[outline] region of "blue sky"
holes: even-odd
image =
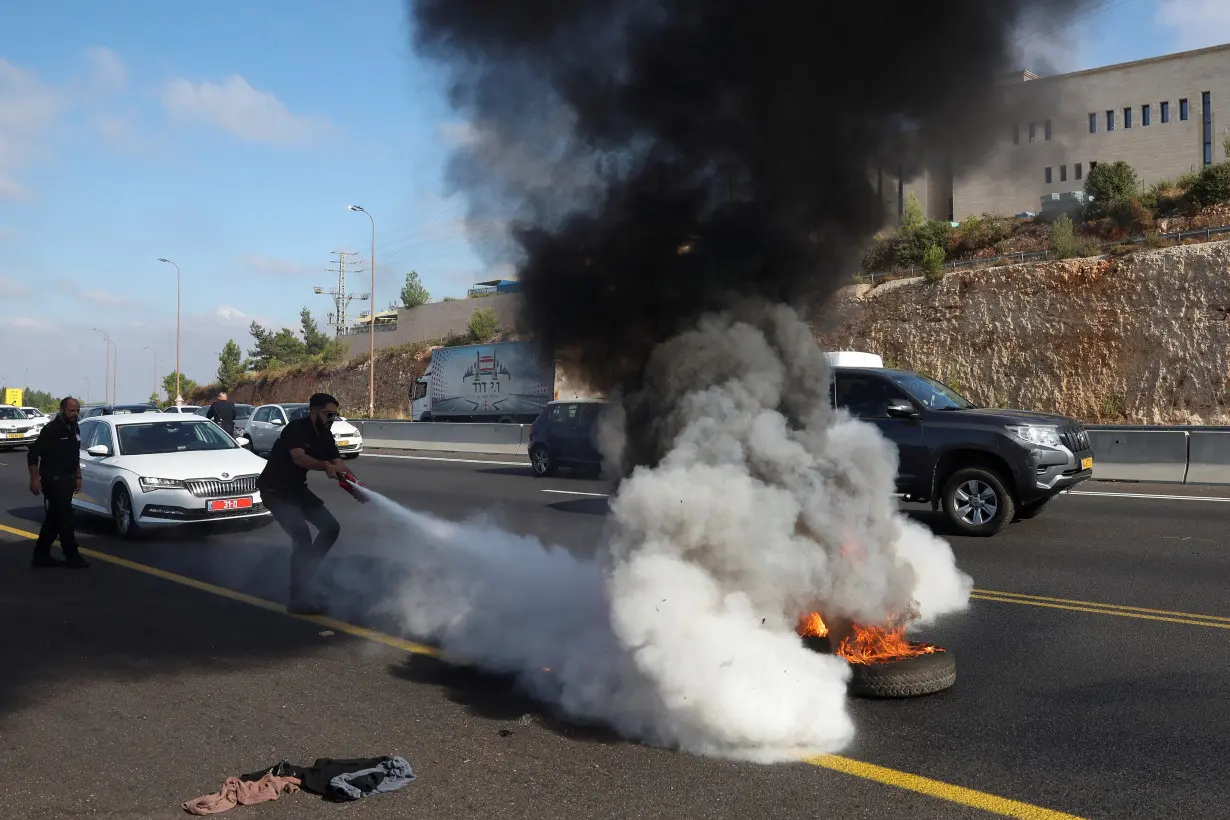
[[[209,380],[227,337],[249,347],[248,322],[295,326],[301,306],[311,307],[322,326],[332,305],[311,286],[333,286],[333,250],[355,251],[366,270],[371,223],[345,206],[356,201],[374,214],[377,225],[377,304],[382,308],[395,298],[405,271],[417,269],[434,297],[463,294],[469,283],[510,272],[483,262],[469,247],[462,200],[447,197],[443,167],[462,124],[446,104],[442,74],[413,55],[403,0],[166,3],[155,0],[47,0],[39,3],[4,3],[0,13],[0,382],[68,392],[102,398],[104,329],[118,342],[120,400],[144,400],[155,384],[155,348],[162,373],[175,368],[175,272],[157,258],[172,258],[183,270],[183,370],[192,379]],[[1027,67],[1071,70],[1230,41],[1230,4],[1223,0],[1104,0],[1083,20],[1061,30],[1042,20],[1021,41]]]

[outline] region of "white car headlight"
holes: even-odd
[[[186,484],[184,481],[153,477],[140,477],[139,481],[143,492],[149,492],[158,490],[173,489],[186,489]]]
[[[1055,448],[1059,448],[1063,446],[1058,432],[1058,428],[1054,426],[1035,425],[1008,426],[1008,430],[1023,441],[1032,444]]]

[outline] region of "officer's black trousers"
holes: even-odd
[[[76,480],[76,475],[54,477],[48,476],[41,477],[45,511],[45,515],[34,550],[35,557],[49,557],[52,543],[58,538],[65,557],[70,558],[78,554],[78,544],[75,533],[75,515],[72,503]]]

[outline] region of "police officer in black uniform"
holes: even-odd
[[[276,521],[292,540],[291,574],[289,611],[298,614],[321,614],[326,607],[310,586],[317,568],[340,534],[340,525],[321,500],[307,487],[307,471],[312,470],[323,471],[331,480],[347,472],[331,431],[332,422],[339,416],[337,399],[325,393],[316,393],[309,399],[309,415],[287,423],[272,448],[266,465],[257,482],[264,503]],[[308,527],[309,522],[318,530],[314,541]]]
[[[27,461],[30,478],[30,492],[35,495],[43,494],[45,501],[45,517],[34,548],[32,566],[38,568],[65,566],[76,569],[89,567],[89,563],[80,555],[76,538],[72,498],[81,488],[79,412],[81,403],[71,396],[61,400],[59,414],[43,428],[35,442],[28,447]],[[52,557],[50,552],[52,543],[58,537],[66,561],[62,562]]]
[[[230,401],[226,391],[221,391],[217,396],[216,400],[212,403],[206,413],[206,418],[213,420],[229,435],[234,437],[234,425],[236,417],[236,409],[234,403]]]

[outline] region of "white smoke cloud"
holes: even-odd
[[[405,580],[399,596],[383,603],[412,635],[495,671],[516,673],[529,691],[577,719],[604,721],[630,738],[694,753],[767,762],[838,750],[853,738],[854,727],[845,705],[849,667],[842,659],[804,649],[794,630],[799,615],[815,609],[832,618],[875,624],[914,609],[923,623],[966,607],[972,581],[957,569],[948,545],[899,513],[894,495],[895,453],[878,429],[830,409],[827,396],[828,368],[806,324],[787,307],[755,307],[733,315],[714,315],[658,348],[646,372],[646,389],[665,411],[660,420],[668,451],[657,467],[637,467],[612,496],[609,541],[599,561],[580,560],[565,550],[479,522],[453,523],[402,509],[384,498],[377,502],[405,531]],[[615,411],[602,435],[612,463],[618,463],[624,414]]]

